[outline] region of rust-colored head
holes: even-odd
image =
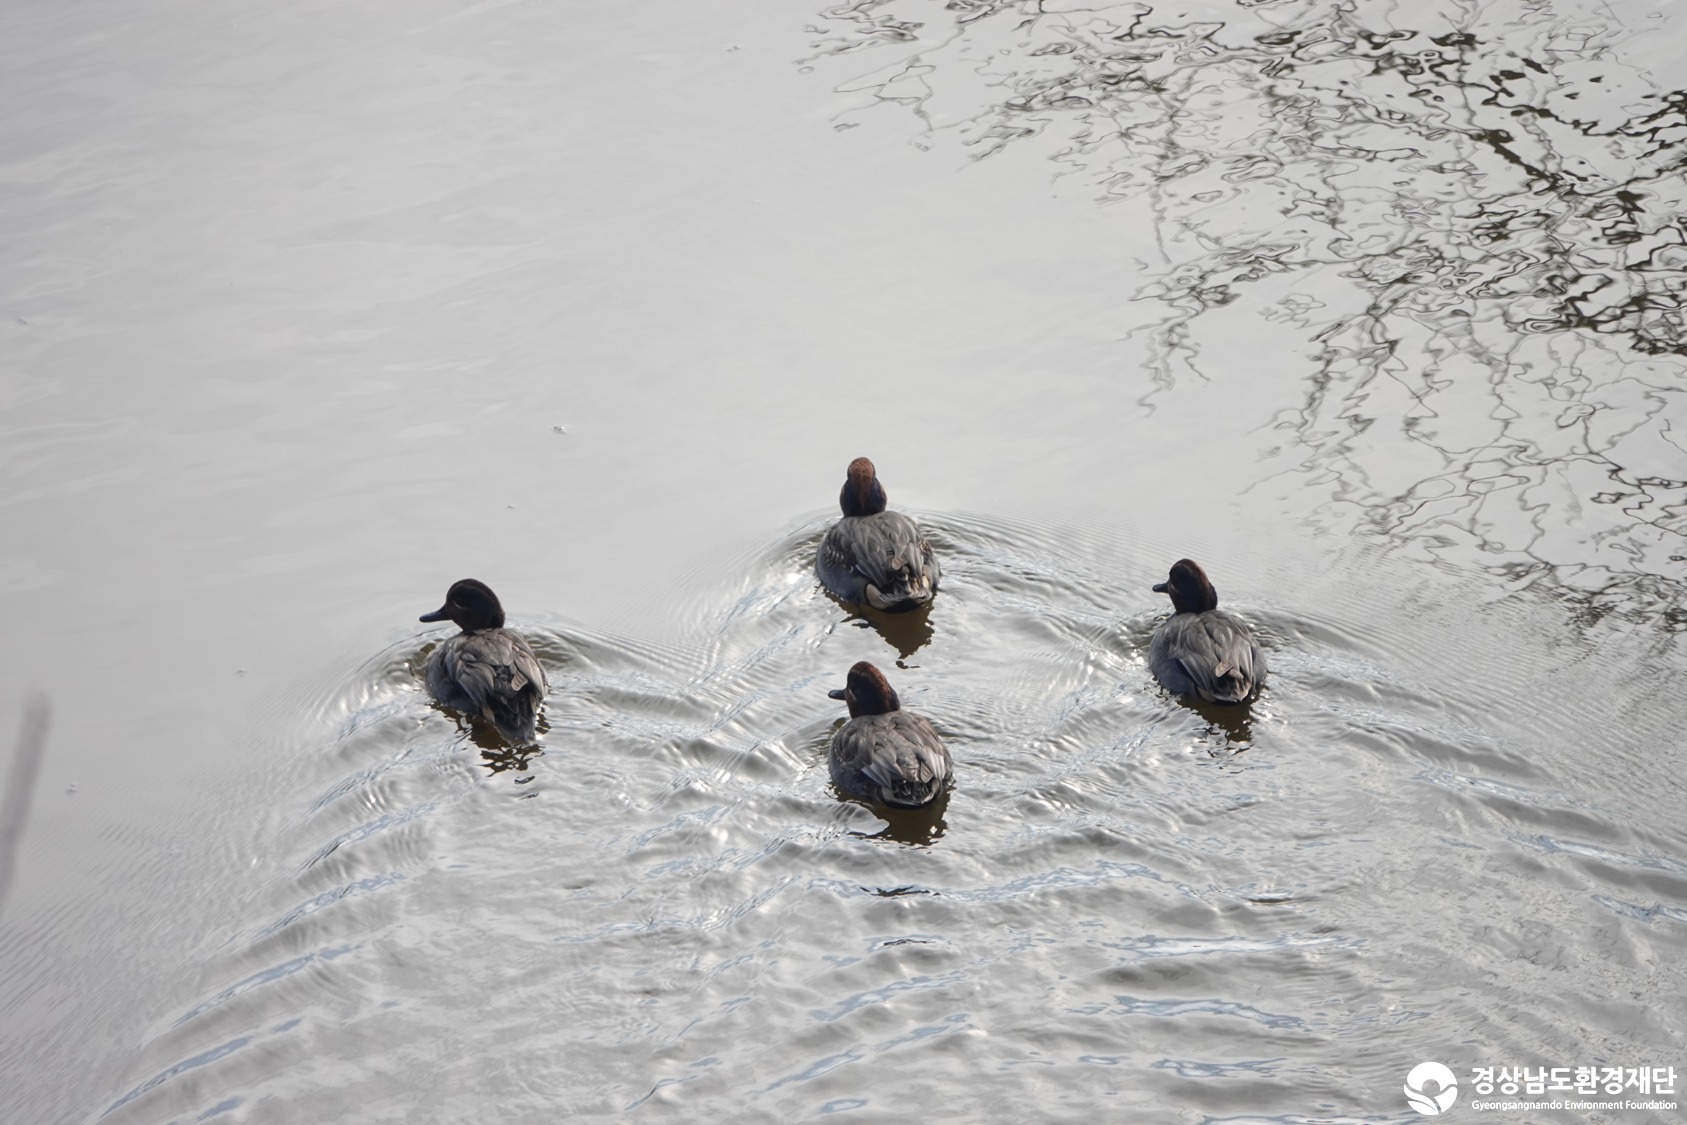
[[[887,501],[885,492],[878,480],[873,463],[867,457],[858,457],[851,462],[848,468],[846,481],[840,494],[840,505],[845,516],[865,516],[884,511]]]
[[[1193,560],[1185,558],[1175,563],[1170,570],[1168,580],[1152,587],[1155,592],[1167,593],[1171,597],[1176,613],[1199,613],[1218,608],[1217,592],[1208,579],[1203,569]]]
[[[856,664],[849,670],[846,689],[835,689],[828,693],[831,698],[847,701],[851,718],[867,715],[883,714],[900,710],[900,698],[878,668],[869,662],[863,661]]]

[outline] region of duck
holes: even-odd
[[[849,464],[845,483],[839,496],[843,517],[826,532],[816,556],[816,572],[825,588],[843,601],[889,612],[908,612],[929,604],[936,590],[940,573],[936,556],[914,520],[900,513],[886,511],[887,497],[871,460],[859,456]]]
[[[431,655],[426,668],[426,684],[432,697],[445,706],[490,721],[511,744],[528,745],[536,741],[536,718],[549,688],[547,674],[524,637],[504,627],[505,615],[499,599],[485,583],[467,578],[451,585],[442,608],[419,617],[420,622],[453,621],[463,630],[440,644]]]
[[[850,667],[846,688],[829,691],[829,698],[846,700],[851,718],[832,738],[829,753],[830,774],[835,784],[848,793],[893,807],[918,808],[937,800],[952,778],[952,758],[932,724],[921,716],[901,710],[899,697],[877,666],[863,660]]]
[[[1266,660],[1247,623],[1219,609],[1216,590],[1199,564],[1185,557],[1171,566],[1167,581],[1153,586],[1152,591],[1170,595],[1175,612],[1155,630],[1150,644],[1149,663],[1154,676],[1174,694],[1194,695],[1209,703],[1234,704],[1245,702],[1263,683],[1267,670]]]

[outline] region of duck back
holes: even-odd
[[[460,633],[444,641],[430,656],[425,676],[430,693],[442,704],[492,722],[506,739],[520,745],[535,742],[537,713],[548,690],[548,681],[541,664],[524,638],[509,629],[499,628]]]
[[[1176,613],[1160,625],[1151,639],[1149,661],[1152,672],[1167,689],[1178,694],[1193,694],[1208,702],[1235,704],[1245,701],[1263,681],[1267,671],[1265,658],[1246,623],[1218,609],[1195,613]]]
[[[900,807],[917,807],[930,803],[940,795],[952,775],[952,758],[931,723],[920,716],[899,710],[888,713],[856,716],[833,736],[829,757],[831,777],[841,789],[873,801]]]
[[[863,516],[845,516],[827,531],[816,557],[816,573],[827,590],[843,600],[893,612],[909,611],[929,602],[938,585],[939,568],[935,554],[914,520],[898,512],[883,511]]]

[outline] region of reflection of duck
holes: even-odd
[[[849,670],[846,689],[830,691],[829,696],[847,701],[851,718],[832,738],[829,756],[831,778],[841,789],[858,796],[896,807],[912,808],[929,804],[942,793],[952,774],[951,758],[932,724],[922,717],[901,710],[899,698],[877,667],[863,660]]]
[[[1244,702],[1262,683],[1267,670],[1265,658],[1246,622],[1217,609],[1217,593],[1200,566],[1188,558],[1173,564],[1167,581],[1153,586],[1153,591],[1170,594],[1175,613],[1156,629],[1150,645],[1149,664],[1155,676],[1170,692],[1195,695],[1204,701],[1229,704]]]
[[[451,585],[444,607],[419,617],[424,623],[450,619],[464,630],[441,644],[430,656],[426,671],[427,689],[440,704],[492,722],[506,739],[521,746],[536,741],[535,718],[549,687],[545,672],[524,637],[504,627],[505,616],[497,596],[482,582],[467,578]]]
[[[845,601],[894,612],[905,612],[929,603],[936,589],[940,571],[935,555],[914,520],[902,514],[886,511],[886,495],[870,460],[861,456],[850,463],[840,498],[843,517],[828,530],[817,552],[816,571],[826,589]]]

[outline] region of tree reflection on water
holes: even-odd
[[[1209,0],[1170,7],[1088,0],[864,0],[832,6],[813,60],[879,48],[902,58],[840,88],[912,109],[936,132],[951,129],[977,159],[1038,137],[1065,171],[1090,176],[1108,201],[1134,200],[1152,207],[1166,264],[1136,298],[1158,302],[1146,402],[1198,369],[1203,316],[1248,295],[1267,317],[1304,331],[1312,349],[1294,395],[1268,422],[1281,436],[1279,472],[1302,475],[1335,501],[1314,517],[1404,542],[1432,559],[1484,566],[1518,590],[1544,579],[1593,618],[1610,613],[1687,629],[1687,417],[1682,293],[1686,290],[1687,92],[1659,89],[1629,57],[1652,12],[1628,20],[1590,1],[1397,4],[1361,0]]]

